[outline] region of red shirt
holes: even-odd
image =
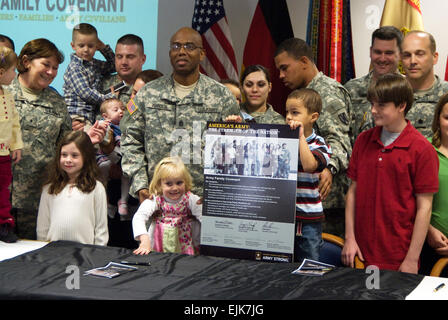
[[[411,240],[417,208],[415,194],[426,193],[434,193],[438,191],[438,159],[435,150],[425,137],[418,132],[408,121],[407,126],[393,143],[385,148],[380,139],[382,127],[376,127],[362,133],[356,140],[351,157],[347,174],[349,178],[357,182],[355,201],[355,238],[366,261],[366,265],[375,265],[382,269],[390,269],[397,270],[407,254]]]

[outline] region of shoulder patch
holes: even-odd
[[[127,109],[130,115],[132,115],[138,108],[134,102],[133,99],[130,99],[127,105]]]

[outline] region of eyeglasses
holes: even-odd
[[[186,51],[191,52],[198,48],[202,49],[202,47],[197,46],[193,43],[189,42],[183,44],[176,42],[171,44],[170,45],[170,49],[174,51],[180,51],[181,48],[184,48]]]

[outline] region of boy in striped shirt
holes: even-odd
[[[322,101],[320,95],[313,89],[302,88],[294,91],[288,96],[286,103],[286,123],[293,129],[299,128],[299,159],[296,198],[296,221],[297,231],[294,246],[294,260],[298,262],[306,258],[319,261],[319,252],[322,245],[322,222],[324,218],[323,208],[319,191],[319,176],[322,170],[326,168],[329,162],[331,153],[331,148],[325,143],[324,139],[316,134],[313,127],[319,117],[322,107]]]

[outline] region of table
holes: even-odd
[[[19,240],[14,243],[7,243],[0,240],[0,261],[12,258],[21,254],[34,250],[38,249],[46,245],[49,242],[30,240]]]
[[[347,268],[339,268],[321,277],[308,277],[290,273],[300,265],[296,263],[271,263],[206,256],[191,256],[176,254],[152,252],[149,256],[137,258],[151,261],[151,266],[147,267],[138,266],[138,270],[111,279],[82,275],[85,271],[94,268],[104,266],[111,261],[119,262],[132,256],[132,250],[122,248],[87,245],[66,241],[52,242],[41,248],[4,261],[0,262],[0,299],[131,299],[142,300],[147,299],[176,300],[275,300],[374,299],[404,299],[422,281],[423,276],[384,270],[380,271],[380,289],[368,289],[366,282],[371,275],[362,270]],[[67,288],[78,280],[79,290]],[[75,272],[79,268],[78,279]]]

